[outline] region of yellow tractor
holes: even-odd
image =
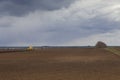
[[[27,51],[32,51],[33,49],[32,45],[31,47],[30,45],[27,49]]]

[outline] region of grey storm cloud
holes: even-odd
[[[114,40],[114,36],[116,40],[120,37],[119,34],[118,36],[120,29],[120,15],[119,17],[120,11],[120,7],[119,0],[110,0],[112,1],[104,0],[0,0],[0,45],[19,45],[17,46],[24,45],[74,45],[87,45],[91,40],[92,44],[98,39],[107,41],[110,44],[116,44],[116,41]],[[120,41],[117,41],[117,43],[120,43]]]
[[[47,10],[51,11],[52,10],[56,10],[61,8],[68,7],[71,3],[75,1],[76,0],[0,0],[0,15],[9,15],[16,16],[20,16],[30,13],[28,12],[33,12],[37,10]]]

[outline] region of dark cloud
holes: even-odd
[[[116,0],[115,3],[102,0],[98,0],[94,1],[90,0],[78,0],[74,3],[72,3],[76,0],[0,0],[0,15],[2,16],[0,19],[0,45],[28,45],[32,44],[33,45],[70,45],[68,44],[75,45],[79,45],[83,44],[83,45],[87,44],[91,41],[95,42],[99,40],[107,40],[111,42],[111,41],[116,43],[117,38],[117,37],[120,38],[119,34],[120,26],[119,6],[118,5]],[[119,30],[116,34],[115,30]],[[68,7],[63,9],[60,9],[64,7]],[[116,39],[113,38],[117,35]],[[30,15],[24,15],[27,14],[30,13]],[[73,4],[70,6],[68,5]],[[110,4],[110,5],[107,4],[111,3]],[[118,40],[117,44],[118,42],[120,43]],[[18,16],[20,17],[15,17]]]
[[[119,27],[120,23],[115,21],[110,21],[110,20],[107,20],[101,17],[97,17],[90,19],[86,21],[82,24],[82,29],[91,31],[91,33],[95,34],[95,33],[105,33],[105,32],[108,32],[115,29],[120,29],[120,27]],[[113,27],[113,26],[115,26]],[[96,32],[94,33],[94,32]]]
[[[26,14],[30,12],[32,12],[36,10],[56,10],[64,7],[68,7],[71,3],[75,1],[76,0],[0,0],[0,15],[10,15],[15,16],[13,15],[18,16],[20,16]]]

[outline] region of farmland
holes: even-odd
[[[120,80],[120,56],[118,55],[116,55],[109,51],[101,48],[48,48],[44,49],[39,49],[31,51],[13,52],[0,53],[0,80]]]

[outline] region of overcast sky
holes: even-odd
[[[52,45],[61,46],[79,46],[94,45],[98,41],[102,41],[108,44],[109,45],[120,45],[120,0],[0,0],[0,46],[26,46],[30,45],[39,46],[48,46]]]

